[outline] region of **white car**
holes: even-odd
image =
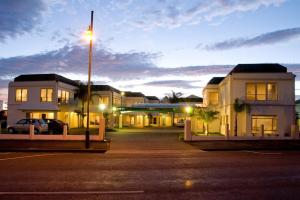
[[[47,124],[44,120],[40,119],[21,119],[13,125],[12,126],[8,126],[8,132],[11,133],[20,133],[18,132],[25,133],[23,132],[29,133],[29,131],[30,125],[34,125],[34,134],[39,134],[43,132],[47,132],[48,130],[48,126]]]

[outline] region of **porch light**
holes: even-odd
[[[190,114],[192,111],[192,107],[190,106],[186,106],[185,108],[185,112],[188,114]]]
[[[104,104],[99,104],[99,108],[102,112],[106,109],[106,105]]]
[[[115,108],[114,106],[112,109],[113,112],[116,112],[117,110],[116,106]]]

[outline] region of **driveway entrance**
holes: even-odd
[[[121,152],[133,152],[131,153],[138,152],[159,152],[157,151],[165,152],[167,151],[177,153],[175,152],[180,152],[186,150],[196,150],[194,147],[179,140],[179,135],[183,133],[183,129],[173,128],[145,128],[141,129],[121,129],[117,132],[111,132],[106,135],[112,139],[111,145],[111,149],[108,153]]]

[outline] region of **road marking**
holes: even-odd
[[[279,152],[266,152],[252,151],[245,150],[242,152],[246,152],[255,154],[270,155],[280,155],[283,153]]]
[[[141,194],[145,192],[141,190],[136,190],[138,191],[63,191],[45,192],[0,192],[0,195],[52,195],[50,194],[55,195],[79,194]]]
[[[39,155],[24,156],[14,157],[4,158],[0,159],[0,161],[10,160],[21,159],[26,158],[41,157],[46,156],[57,155],[59,154],[37,154]]]
[[[0,153],[0,155],[12,154],[16,152],[6,152],[4,153]]]

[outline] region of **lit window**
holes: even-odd
[[[277,100],[277,85],[274,83],[247,83],[246,86],[246,96],[247,100],[256,100],[260,101],[271,100]]]
[[[256,99],[256,95],[255,95],[256,93],[255,84],[251,83],[248,83],[246,86],[247,99],[250,100],[254,100]]]
[[[41,89],[41,94],[40,98],[41,102],[52,102],[53,89]]]
[[[58,90],[58,102],[61,103],[67,103],[69,102],[70,94],[68,91],[62,90]]]
[[[211,105],[218,105],[218,93],[216,92],[209,92],[208,95],[208,104]]]
[[[259,134],[261,128],[263,124],[264,126],[264,134],[269,135],[275,134],[277,131],[277,117],[275,116],[252,116],[252,133],[255,134]]]
[[[99,97],[99,104],[103,104],[108,105],[109,103],[109,97],[107,96],[103,96]]]
[[[272,83],[268,83],[267,86],[268,96],[268,100],[277,100],[277,89],[276,84]]]
[[[24,88],[20,89],[16,89],[16,102],[26,102],[27,100],[28,93],[27,89],[23,89]]]
[[[256,84],[256,100],[266,100],[267,96],[266,98],[267,95],[266,94],[266,84],[264,83],[260,83]]]

